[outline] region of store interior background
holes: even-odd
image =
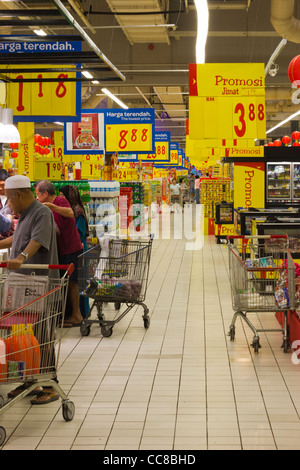
[[[93,71],[93,80],[99,80],[100,84],[94,85],[91,79],[82,78],[82,108],[118,107],[100,91],[104,85],[130,107],[154,107],[156,114],[156,130],[170,130],[172,141],[179,142],[181,148],[185,150],[186,118],[188,118],[189,93],[189,80],[188,65],[195,62],[195,45],[197,33],[197,16],[194,0],[150,0],[134,5],[132,1],[108,0],[71,1],[62,2],[86,33],[117,69],[127,78],[123,81],[106,81],[101,83],[101,77],[108,76],[100,71]],[[226,0],[220,1],[208,0],[209,14],[209,30],[206,47],[206,63],[267,63],[282,38],[275,30],[270,20],[272,0]],[[55,17],[41,14],[41,10],[57,12],[57,7],[53,1],[0,1],[2,11],[0,21],[1,34],[19,35],[32,34],[34,29],[41,28],[49,35],[75,35],[79,33],[67,21],[62,25],[64,18],[61,14]],[[274,62],[279,66],[275,76],[266,75],[266,94],[267,130],[299,109],[291,101],[292,88],[288,76],[288,67],[290,62],[299,52],[300,32],[298,37],[288,41]],[[43,131],[43,135],[50,135],[51,130],[60,128],[49,123],[36,124],[36,132]],[[291,125],[289,122],[286,126],[267,136],[273,139],[290,133]],[[294,4],[294,14],[297,19],[298,2],[291,0],[285,4]],[[20,16],[4,16],[12,10],[20,10]],[[83,50],[91,51],[87,42],[83,40]],[[24,18],[25,10],[30,10],[30,14]],[[81,64],[87,71],[89,64]],[[111,72],[110,77],[116,78],[115,74]],[[78,8],[83,12],[79,17]],[[125,16],[124,12],[132,13]]]

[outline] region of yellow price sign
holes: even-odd
[[[152,152],[152,124],[110,124],[106,126],[106,152],[128,152],[132,153],[139,152]]]
[[[36,158],[35,160],[34,167],[34,179],[37,180],[47,179],[52,180],[60,180],[61,178],[61,174],[63,170],[63,165],[59,162],[52,159],[40,159]]]
[[[222,139],[264,139],[266,135],[265,85],[264,74],[264,64],[190,64],[189,135],[191,140],[218,139],[220,143]]]
[[[99,179],[101,176],[101,163],[96,162],[87,160],[81,162],[81,175],[82,179]]]
[[[169,142],[155,142],[155,154],[139,155],[139,159],[146,161],[169,161],[169,153],[170,155],[169,148]]]
[[[17,68],[20,66],[10,65],[7,68],[6,78],[18,80],[7,83],[7,107],[12,108],[14,116],[25,118],[30,116],[34,119],[38,117],[45,116],[51,117],[66,116],[72,117],[77,115],[77,103],[79,94],[76,82],[64,82],[63,80],[67,78],[76,78],[76,67],[68,65],[64,66],[67,72],[54,74],[43,70],[43,68],[54,68],[54,66],[44,65],[38,66],[41,71],[23,74],[21,68],[19,73],[9,73],[10,68]],[[48,82],[43,80],[57,78],[58,82]],[[34,82],[23,82],[22,79],[34,79]],[[34,68],[35,66],[28,66],[28,68]]]
[[[178,150],[171,150],[170,155],[170,160],[171,164],[173,164],[177,165],[178,163]]]

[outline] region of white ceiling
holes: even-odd
[[[188,65],[195,62],[195,49],[197,22],[194,0],[60,0],[93,42],[105,55],[113,66],[125,76],[126,80],[119,82],[105,82],[95,86],[88,82],[83,83],[82,107],[117,106],[108,102],[100,90],[104,85],[130,107],[143,107],[154,106],[156,113],[158,129],[171,130],[172,140],[177,141],[184,147],[185,137],[185,122],[188,115]],[[266,64],[282,38],[275,30],[270,20],[272,0],[226,0],[220,1],[208,0],[210,16],[206,53],[206,61],[215,63],[228,62],[262,62]],[[299,106],[292,103],[291,99],[292,91],[287,72],[288,66],[293,57],[299,54],[300,48],[297,43],[289,41],[275,61],[279,68],[276,76],[266,76],[267,128],[273,127],[278,121],[298,110]],[[0,9],[57,8],[52,0],[25,0],[17,2],[0,2]],[[79,34],[72,25],[44,25],[44,20],[41,16],[36,22],[50,34]],[[1,34],[28,34],[32,26],[15,25],[2,27],[0,22]],[[300,18],[300,1],[294,0],[294,16]],[[271,137],[281,136],[290,131],[290,124],[286,128],[282,128]],[[83,48],[88,51],[90,47],[85,40]],[[101,78],[98,72],[93,72],[95,78]]]

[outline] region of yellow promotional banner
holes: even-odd
[[[253,64],[243,63],[241,64],[190,64],[189,132],[189,136],[193,140],[218,138],[219,143],[224,139],[264,139],[266,135],[265,91],[264,64]]]
[[[238,162],[234,164],[234,207],[248,208],[250,207],[261,208],[265,207],[265,164],[262,162]]]
[[[19,145],[19,154],[17,163],[18,165],[18,173],[21,175],[27,175],[32,181],[34,178],[34,148],[35,144],[34,139],[34,123],[26,122],[21,122],[18,124],[18,128],[20,135],[21,141]]]
[[[10,65],[6,68],[8,72],[5,76],[9,79],[16,79],[20,81],[16,82],[7,82],[7,107],[13,109],[14,116],[18,121],[29,120],[29,116],[33,122],[38,121],[47,116],[47,121],[49,122],[65,117],[76,117],[78,113],[79,88],[77,82],[65,82],[61,81],[49,82],[41,80],[53,79],[76,78],[76,70],[75,66],[66,65],[64,68],[69,70],[65,73],[35,72],[22,74],[22,68],[19,73],[9,73],[9,69],[18,67],[14,65]],[[44,69],[54,68],[54,66],[46,65],[39,65],[39,69]],[[33,82],[21,81],[22,79],[29,80],[36,80]],[[36,66],[33,65],[26,68],[33,68]]]
[[[169,142],[155,142],[155,154],[141,154],[139,155],[139,159],[145,161],[154,161],[165,162],[163,161],[169,162],[169,157],[170,153],[169,148]]]
[[[152,152],[152,124],[148,124],[114,124],[106,125],[106,152],[128,152],[132,153],[145,152]]]

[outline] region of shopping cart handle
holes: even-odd
[[[75,268],[75,267],[73,263],[66,265],[62,265],[34,264],[25,264],[21,265],[22,270],[23,269],[28,269],[43,270],[41,269],[57,270],[66,271],[70,277],[73,272]],[[2,262],[4,263],[0,263],[0,268],[7,268],[7,262]]]
[[[277,238],[288,239],[288,235],[286,234],[284,235],[243,235],[229,235],[227,236],[227,240],[234,239],[266,239]]]

